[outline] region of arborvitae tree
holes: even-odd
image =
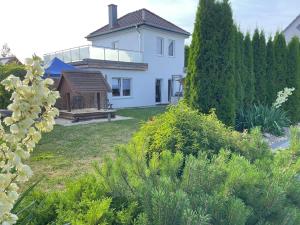
[[[184,52],[185,56],[184,54],[185,58],[184,56],[184,67],[186,68],[188,64],[189,50],[190,49],[189,45],[185,45]]]
[[[288,100],[284,105],[286,110],[287,111],[290,118],[293,122],[299,122],[300,120],[300,62],[299,43],[299,39],[295,37],[291,41],[288,46],[287,61],[287,76],[286,83],[289,88],[293,87],[296,89],[295,90]]]
[[[205,23],[200,18],[202,14],[206,15],[206,9],[208,2],[199,0],[199,4],[197,9],[194,27],[194,31],[193,31],[191,44],[189,50],[189,54],[187,66],[187,76],[185,77],[184,84],[184,98],[189,105],[193,107],[193,102],[198,102],[200,97],[200,90],[195,89],[195,86],[200,87],[200,78],[199,69],[197,65],[199,61],[200,49],[200,24]]]
[[[287,69],[287,61],[286,63],[287,57],[287,48],[285,38],[283,34],[278,32],[275,36],[274,41],[274,54],[275,58],[274,63],[274,77],[275,75],[274,83],[274,87],[275,95],[277,95],[277,92],[283,90],[287,85],[286,79],[287,75],[286,73]]]
[[[266,91],[266,42],[265,37],[263,32],[259,33],[258,29],[256,29],[253,38],[253,55],[254,65],[255,85],[255,102],[264,103],[265,103],[267,94]]]
[[[235,40],[235,70],[236,98],[236,109],[238,110],[242,108],[243,108],[244,100],[244,71],[245,73],[244,62],[243,41],[244,37],[242,32],[235,26],[234,30]]]
[[[267,87],[266,88],[267,94],[267,98],[266,102],[269,106],[270,105],[275,101],[277,93],[275,91],[274,82],[275,76],[274,69],[275,61],[274,63],[275,58],[274,53],[274,45],[271,37],[270,37],[267,44],[267,56],[266,63],[267,61],[266,74],[266,83]]]
[[[213,0],[202,0],[199,5],[196,17],[195,26],[192,39],[188,68],[188,72],[185,84],[185,97],[190,105],[195,108],[207,113],[211,108],[215,108],[218,116],[222,121],[228,125],[234,125],[235,119],[235,91],[234,68],[234,47],[233,24],[232,13],[231,8],[227,0],[222,2]]]
[[[244,107],[246,108],[251,107],[254,101],[255,87],[255,81],[253,67],[253,50],[250,35],[251,34],[247,33],[244,40],[244,45],[243,49],[244,55],[243,59],[244,63],[244,72],[243,81],[245,93],[244,100]]]

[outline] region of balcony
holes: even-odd
[[[64,50],[59,51],[47,54],[44,55],[44,63],[46,64],[51,61],[55,57],[60,59],[66,63],[70,63],[79,62],[85,59],[90,59],[121,62],[136,63],[143,63],[143,56],[142,52],[126,50],[106,48],[95,46],[88,45],[82,46]]]

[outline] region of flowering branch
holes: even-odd
[[[1,82],[7,91],[12,91],[13,93],[11,98],[12,102],[7,108],[12,111],[11,117],[7,117],[2,121],[0,119],[0,223],[6,225],[15,224],[18,218],[10,212],[19,196],[18,190],[20,184],[25,182],[32,176],[32,172],[29,166],[22,163],[22,161],[29,158],[30,153],[41,138],[41,133],[51,131],[55,122],[54,119],[58,114],[58,110],[53,106],[59,96],[58,92],[50,90],[49,86],[53,84],[53,80],[49,79],[42,79],[44,71],[40,64],[40,60],[37,56],[26,60],[26,67],[27,73],[22,81],[19,78],[11,75]]]
[[[292,94],[295,89],[296,88],[289,88],[285,87],[283,91],[279,91],[277,94],[277,98],[273,104],[272,106],[276,108],[280,108],[284,102],[285,103],[287,101],[289,96],[292,95]]]

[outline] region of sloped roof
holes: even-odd
[[[23,64],[15,57],[17,56],[11,56],[7,57],[4,57],[0,58],[0,65],[7,65],[5,64],[14,63],[12,62],[19,64]]]
[[[105,78],[103,76],[101,72],[93,71],[78,70],[74,71],[64,71],[58,85],[57,89],[59,90],[62,83],[64,79],[68,84],[70,88],[73,92],[83,93],[90,92],[97,92],[104,91],[111,92],[111,89]]]
[[[45,74],[46,76],[55,77],[60,77],[63,71],[69,71],[67,70],[73,71],[77,69],[74,66],[67,64],[61,60],[55,57],[47,64],[45,70]]]
[[[130,28],[137,26],[143,25],[147,25],[153,27],[181,34],[189,36],[191,34],[190,33],[177,26],[170,22],[166,20],[146,9],[142,9],[135,11],[125,15],[117,20],[117,24],[112,28],[110,28],[108,24],[101,28],[91,33],[86,37],[87,39],[98,36]]]
[[[285,32],[286,32],[286,30],[300,18],[300,13],[287,27],[282,31]]]

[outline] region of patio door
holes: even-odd
[[[157,103],[161,103],[161,88],[162,80],[160,79],[156,79],[155,84],[155,102]]]

